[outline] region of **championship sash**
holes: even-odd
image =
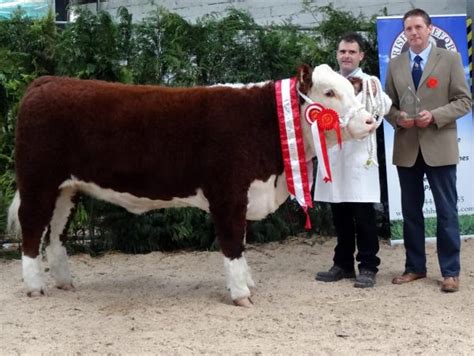
[[[298,203],[303,209],[306,215],[306,221],[305,228],[310,229],[311,225],[307,209],[313,207],[310,190],[312,183],[309,182],[300,117],[299,108],[299,104],[296,87],[296,77],[275,82],[275,89],[276,101],[280,132],[280,136],[283,159],[287,185],[289,193],[294,196]]]

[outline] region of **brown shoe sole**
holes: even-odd
[[[407,273],[400,276],[393,278],[392,283],[395,284],[402,284],[411,282],[419,279],[426,278],[426,274]]]
[[[451,282],[451,280],[448,281],[444,280],[441,284],[441,291],[448,293],[457,292],[459,289],[459,280],[458,278],[454,278]]]

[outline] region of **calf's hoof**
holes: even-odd
[[[234,305],[242,307],[245,307],[249,308],[253,307],[253,303],[251,299],[248,297],[243,297],[241,298],[240,298],[233,300]]]
[[[38,290],[31,290],[27,292],[27,296],[30,297],[37,297],[46,296],[48,295],[46,291],[46,289],[42,288]]]
[[[58,284],[57,283],[56,288],[66,291],[75,291],[75,288],[73,284],[71,283],[61,283],[63,284]]]

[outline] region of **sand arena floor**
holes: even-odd
[[[335,240],[331,239],[323,244],[304,238],[291,238],[283,243],[272,243],[265,245],[250,245],[246,254],[257,286],[253,297],[254,307],[249,309],[234,307],[225,288],[222,254],[218,252],[153,253],[145,255],[127,255],[114,253],[98,258],[81,255],[70,257],[76,292],[56,290],[48,277],[49,297],[27,298],[22,285],[20,261],[0,261],[0,350],[1,355],[22,354],[169,354],[184,355],[192,354],[297,355],[307,354],[322,355],[380,355],[384,354],[405,355],[471,355],[474,351],[474,239],[462,242],[462,262],[461,289],[458,293],[446,294],[439,291],[438,281],[440,277],[435,246],[428,243],[428,278],[406,285],[398,286],[390,284],[392,277],[403,270],[404,247],[382,244],[380,254],[382,261],[376,287],[368,290],[355,289],[349,279],[334,283],[315,282],[313,273],[330,267]]]

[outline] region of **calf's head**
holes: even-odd
[[[312,101],[337,112],[342,119],[341,122],[342,140],[361,139],[369,135],[376,127],[376,122],[372,117],[361,105],[355,95],[354,88],[350,81],[341,75],[334,71],[327,65],[323,64],[316,67],[311,71],[310,67],[306,65],[299,66],[297,75],[299,90],[308,97]],[[305,147],[307,154],[314,156],[314,150],[310,127],[306,120],[302,119],[302,123],[303,133],[305,137]],[[326,139],[329,147],[337,143],[335,131],[326,131]],[[302,108],[303,113],[309,103],[304,103]]]

